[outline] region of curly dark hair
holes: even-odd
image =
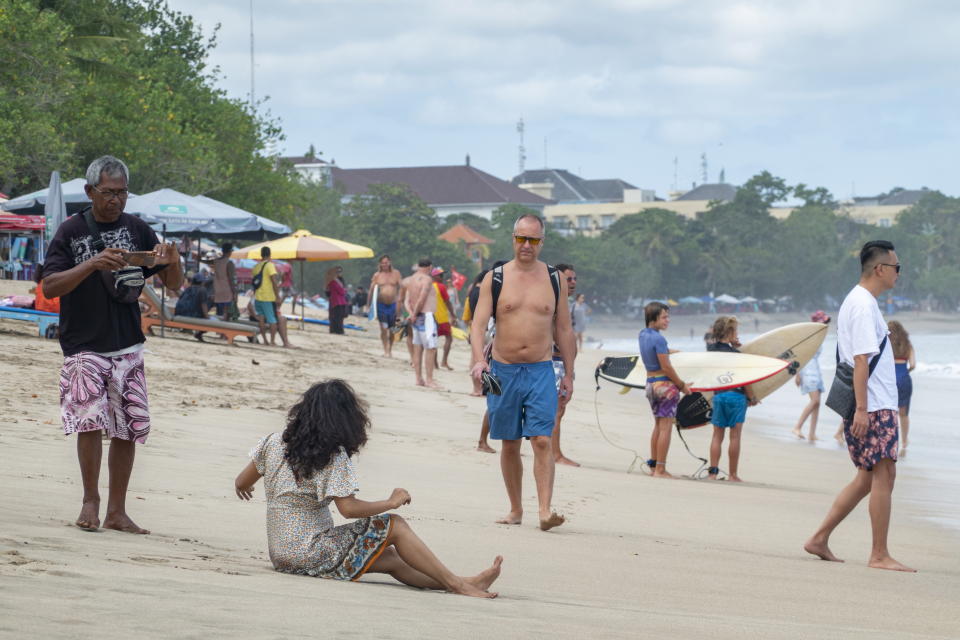
[[[281,436],[286,448],[284,456],[298,481],[311,478],[316,471],[324,469],[342,445],[349,457],[358,452],[367,442],[367,430],[370,425],[366,402],[358,398],[351,386],[343,379],[330,379],[312,385],[289,411],[286,428]]]

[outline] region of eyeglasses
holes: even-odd
[[[532,246],[537,246],[542,242],[543,238],[526,236],[515,235],[514,238],[516,243],[521,245],[528,242]]]
[[[895,268],[896,273],[899,274],[901,270],[901,266],[900,263],[894,264],[882,263],[878,263],[878,266],[886,266]]]
[[[95,186],[91,185],[91,189],[92,189],[106,198],[108,201],[115,198],[119,200],[123,199],[127,197],[129,193],[128,189],[112,190],[102,190]]]

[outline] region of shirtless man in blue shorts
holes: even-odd
[[[380,335],[385,357],[392,357],[392,351],[393,341],[390,331],[396,323],[398,293],[401,281],[401,273],[393,268],[390,257],[384,253],[379,260],[378,271],[373,274],[369,288],[370,295],[373,295],[374,288],[378,287],[377,292],[376,311],[380,329]]]
[[[485,371],[499,379],[502,394],[487,394],[491,438],[502,440],[501,468],[510,504],[509,513],[497,523],[521,524],[523,512],[521,499],[523,470],[520,455],[522,439],[529,438],[534,452],[534,471],[539,503],[539,527],[545,531],[564,523],[565,519],[551,509],[555,467],[551,441],[558,404],[558,395],[551,356],[555,338],[566,371],[560,382],[560,395],[569,401],[573,391],[572,377],[575,343],[567,300],[567,282],[553,274],[546,264],[537,259],[543,246],[545,232],[543,220],[534,215],[524,215],[517,220],[514,229],[514,259],[504,265],[497,303],[493,303],[495,269],[483,279],[471,329],[471,343],[475,363],[470,374],[480,380]],[[483,357],[484,331],[491,316],[496,316],[497,332],[493,342],[491,365]]]

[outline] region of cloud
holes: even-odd
[[[364,158],[369,167],[394,154],[368,132],[390,128],[389,140],[403,139],[408,164],[429,164],[429,158],[452,155],[444,146],[456,130],[456,144],[482,149],[474,157],[502,158],[488,170],[507,176],[514,170],[513,125],[522,114],[533,128],[571,133],[551,135],[551,157],[595,163],[589,174],[616,173],[620,166],[646,171],[636,158],[638,141],[658,167],[677,154],[692,157],[723,139],[730,166],[781,162],[805,170],[826,165],[823,159],[781,160],[783,140],[847,141],[872,131],[876,140],[891,139],[890,156],[896,157],[898,146],[938,148],[937,119],[952,120],[944,105],[957,104],[960,13],[939,0],[899,0],[684,2],[677,0],[457,0],[376,0],[254,0],[257,94],[271,96],[270,108],[282,118],[291,145],[298,150],[312,140],[336,157]],[[212,62],[222,67],[224,88],[241,97],[249,92],[249,22],[245,2],[170,0],[172,7],[192,14],[208,33],[217,21],[223,24]],[[920,173],[917,161],[882,168],[844,147],[829,148],[829,161],[881,176],[893,171]],[[335,149],[315,138],[321,135],[350,149]],[[583,143],[590,140],[605,146],[592,154]],[[789,179],[815,184],[815,177],[798,175]],[[645,175],[623,177],[649,186]],[[317,123],[337,123],[329,130],[318,132]],[[795,153],[817,153],[803,144]]]

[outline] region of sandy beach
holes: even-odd
[[[646,635],[673,638],[953,638],[960,636],[960,532],[938,523],[923,495],[960,491],[960,486],[925,474],[915,463],[900,465],[889,544],[895,557],[919,570],[915,575],[867,569],[871,529],[865,503],[837,530],[831,546],[846,564],[821,562],[800,549],[854,469],[844,450],[783,439],[804,403],[794,388],[782,389],[748,414],[741,464],[744,485],[683,479],[667,481],[625,471],[633,455],[613,448],[600,437],[595,413],[593,369],[603,352],[587,348],[578,359],[575,395],[563,425],[564,452],[585,466],[557,468],[555,503],[569,523],[547,534],[536,529],[531,455],[526,455],[524,498],[529,520],[517,528],[493,523],[507,508],[497,456],[475,452],[483,401],[469,396],[466,344],[457,342],[450,360],[458,371],[438,373],[443,393],[414,387],[402,346],[393,361],[381,359],[376,330],[333,337],[316,326],[290,332],[297,351],[215,340],[200,345],[187,334],[148,339],[146,361],[154,428],[147,444],[138,449],[127,510],[150,536],[82,531],[72,525],[79,511],[80,487],[74,440],[61,435],[56,382],[62,357],[56,341],[38,339],[32,325],[0,320],[6,391],[0,396],[0,478],[6,490],[0,504],[0,635],[13,638],[96,637],[108,638],[317,637],[615,637]],[[276,574],[267,559],[262,483],[250,504],[235,497],[232,481],[260,436],[283,429],[285,411],[311,381],[333,376],[347,378],[371,405],[374,429],[357,462],[362,499],[381,499],[395,487],[408,488],[414,501],[399,511],[455,573],[476,573],[500,553],[506,558],[496,600],[484,601],[411,589],[378,574],[353,584]],[[642,394],[604,386],[596,404],[603,428],[614,441],[645,454],[652,420]],[[936,398],[956,386],[953,380],[921,385],[915,396],[914,425],[939,419]],[[699,466],[674,436],[669,464],[673,473],[690,474]],[[687,432],[693,451],[706,454],[709,427]],[[823,409],[820,434],[829,439],[837,421]],[[105,496],[106,463],[100,481]]]

